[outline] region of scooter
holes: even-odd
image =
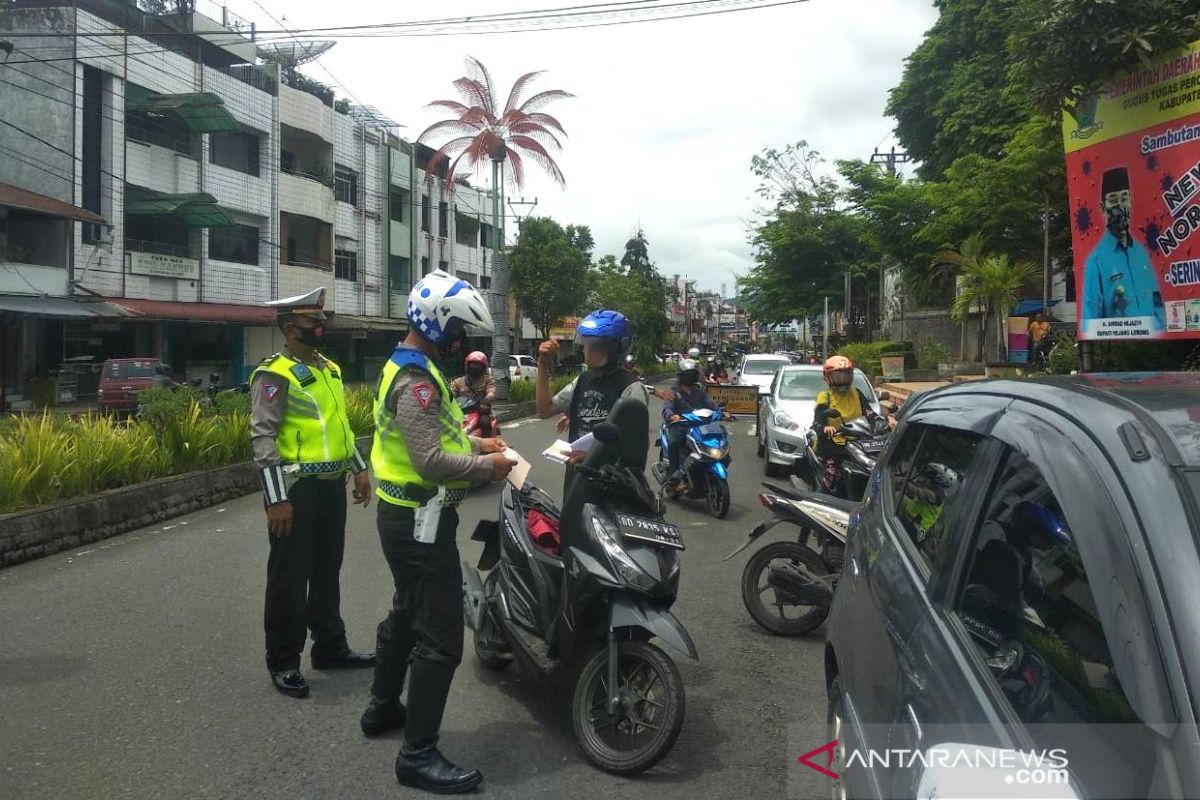
[[[462,395],[456,401],[464,415],[463,429],[467,434],[489,439],[500,435],[500,427],[498,422],[492,414],[491,406]]]
[[[694,499],[704,498],[710,514],[719,519],[725,518],[730,508],[730,494],[727,469],[731,461],[727,431],[719,422],[723,415],[722,410],[698,409],[683,415],[678,422],[663,424],[658,441],[659,459],[650,471],[663,492],[674,499],[684,496]],[[680,463],[686,488],[680,493],[671,474],[669,455],[668,433],[671,426],[687,427],[688,431],[680,454]]]
[[[519,490],[506,484],[501,497],[499,521],[481,521],[472,538],[485,543],[477,569],[463,562],[465,622],[473,634],[475,652],[482,666],[499,672],[515,661],[550,682],[573,681],[571,713],[576,740],[588,760],[606,772],[630,776],[652,767],[670,751],[682,727],[685,703],[683,681],[672,659],[650,641],[654,636],[695,660],[697,652],[685,628],[670,611],[678,591],[683,542],[678,528],[663,521],[661,503],[644,478],[647,436],[631,432],[649,430],[647,406],[628,398],[616,403],[607,421],[593,429],[596,442],[574,477],[561,512],[544,492],[529,484]]]
[[[793,475],[790,489],[763,483],[767,491],[759,494],[760,503],[771,512],[771,517],[758,523],[750,532],[748,540],[723,560],[729,561],[777,525],[787,523],[799,528],[796,541],[780,541],[767,544],[752,555],[742,572],[741,588],[744,605],[756,623],[771,633],[782,636],[801,636],[816,630],[828,616],[834,589],[841,571],[851,513],[859,503],[808,491]]]
[[[858,501],[864,496],[872,471],[890,436],[890,430],[885,419],[879,416],[872,424],[863,417],[839,428],[837,434],[846,439],[846,455],[838,458],[832,468],[837,471],[833,495],[848,500]],[[825,459],[817,454],[820,432],[810,430],[806,437],[804,476],[813,491],[820,492],[822,485],[821,478],[827,467]]]

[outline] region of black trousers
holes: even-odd
[[[450,507],[443,509],[435,541],[427,544],[414,540],[414,510],[380,501],[376,518],[383,552],[393,575],[395,589],[392,609],[377,629],[377,656],[372,694],[381,701],[399,699],[407,676],[409,681],[405,740],[411,748],[436,742],[455,669],[462,660],[464,631],[462,575],[455,536],[458,522],[457,509]]]
[[[344,624],[340,615],[340,590],[339,575],[343,557],[347,503],[345,481],[304,478],[295,483],[288,495],[295,514],[291,533],[284,537],[271,537],[265,605],[266,658],[268,669],[275,671],[299,668],[307,631],[311,629],[314,642],[313,652],[322,656],[336,656],[348,650]]]
[[[674,425],[669,427],[668,432],[668,455],[670,467],[672,471],[680,469],[680,451],[688,433],[688,428],[681,425]]]

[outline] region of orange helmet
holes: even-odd
[[[486,354],[480,351],[473,351],[466,357],[465,362],[466,365],[477,364],[481,364],[485,369],[488,368],[489,362]]]
[[[839,355],[835,355],[827,359],[823,367],[823,375],[827,383],[831,384],[835,382],[840,384],[847,385],[851,383],[853,379],[853,374],[854,364],[849,358]],[[844,373],[845,377],[835,381],[835,373]]]

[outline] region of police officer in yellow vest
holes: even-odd
[[[357,450],[347,416],[345,395],[339,366],[316,350],[324,343],[326,317],[323,312],[324,288],[266,304],[277,309],[279,326],[287,340],[283,350],[263,360],[251,377],[251,440],[263,487],[270,541],[265,609],[266,659],[274,687],[286,696],[305,697],[310,689],[299,668],[308,628],[315,640],[310,655],[314,669],[370,668],[375,656],[350,651],[340,613],[339,575],[343,557],[347,503],[345,484],[347,471],[354,474],[354,502],[367,506],[372,494],[365,461]]]
[[[361,728],[367,737],[404,727],[405,739],[394,766],[400,784],[438,793],[469,792],[483,781],[480,772],[455,766],[438,749],[440,725],[454,672],[461,659],[464,633],[462,577],[456,541],[457,507],[470,483],[504,478],[515,463],[506,456],[503,440],[470,438],[462,430],[463,417],[436,362],[469,335],[489,335],[494,327],[485,302],[470,284],[437,269],[422,279],[411,291],[407,308],[411,331],[385,364],[378,384],[372,466],[379,485],[378,528],[383,551],[394,578],[393,608],[377,630],[377,663],[368,706],[361,719]],[[409,684],[407,709],[399,700],[407,675]]]

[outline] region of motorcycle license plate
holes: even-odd
[[[678,527],[661,521],[618,512],[615,516],[622,535],[629,538],[680,549],[685,549]]]
[[[886,447],[886,440],[868,440],[866,441],[860,442],[860,446],[865,453],[879,453]]]

